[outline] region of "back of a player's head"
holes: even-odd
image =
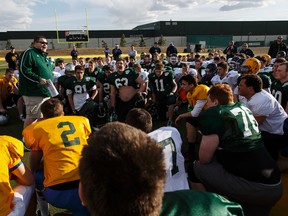
[[[226,105],[232,103],[233,103],[234,99],[233,98],[233,93],[231,87],[227,84],[217,84],[213,86],[212,86],[208,92],[208,94],[211,100],[214,101],[215,101],[217,98],[219,105]]]
[[[165,167],[162,149],[159,145],[144,132],[126,124],[118,122],[112,122],[105,125],[90,137],[88,146],[83,149],[79,167],[81,184],[80,194],[83,202],[89,210],[91,215],[117,215],[122,216],[137,215],[159,215],[161,208],[165,175]]]
[[[152,118],[149,112],[142,108],[132,108],[128,113],[126,117],[126,123],[145,132],[146,133],[148,133],[152,131]]]
[[[40,108],[44,118],[51,118],[63,115],[64,114],[62,102],[60,100],[53,98],[46,100],[41,106]]]

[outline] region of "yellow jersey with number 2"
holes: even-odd
[[[27,147],[34,151],[43,151],[44,171],[45,179],[43,185],[47,187],[67,182],[78,180],[80,179],[78,172],[79,161],[81,157],[82,148],[87,144],[87,140],[91,132],[91,128],[87,118],[80,116],[60,116],[43,120],[31,125],[30,125],[23,130],[23,134],[25,141]]]

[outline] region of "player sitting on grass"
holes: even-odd
[[[75,216],[82,216],[89,215],[87,209],[83,207],[79,198],[78,193],[79,178],[78,167],[82,149],[87,143],[87,139],[91,132],[91,130],[88,119],[81,116],[64,116],[63,107],[60,101],[56,99],[50,99],[41,104],[41,111],[43,114],[44,119],[26,127],[23,131],[23,135],[25,140],[26,146],[31,149],[30,156],[30,166],[34,175],[38,192],[42,192],[46,201],[56,207],[70,210]],[[41,212],[42,216],[47,214],[47,209],[45,209],[46,213]]]
[[[108,123],[102,127],[90,137],[88,146],[83,149],[82,156],[80,160],[80,175],[81,181],[79,189],[79,193],[83,204],[88,208],[91,215],[95,215],[140,216],[149,216],[168,215],[172,216],[187,215],[243,215],[242,209],[239,204],[233,203],[218,195],[209,193],[187,190],[165,193],[163,198],[163,192],[165,180],[165,165],[162,147],[154,140],[142,131],[126,124],[118,122]]]
[[[208,108],[199,115],[199,127],[203,135],[202,138],[199,151],[199,161],[194,162],[193,167],[188,173],[191,181],[193,182],[192,187],[216,193],[226,197],[230,200],[240,203],[246,216],[267,216],[275,203],[281,198],[282,192],[282,185],[279,171],[276,164],[271,157],[264,146],[258,126],[257,122],[252,113],[248,108],[241,103],[234,103],[232,89],[226,84],[219,84],[212,87],[208,93],[207,104]]]
[[[27,211],[31,196],[34,191],[34,179],[32,174],[30,170],[22,163],[21,159],[24,155],[24,150],[22,142],[12,137],[2,135],[0,138],[0,153],[1,151],[0,163],[0,215],[19,216],[23,216],[26,212],[26,215],[31,215],[35,214],[35,209],[31,208]],[[16,181],[16,185],[13,189],[10,183],[11,178]]]
[[[139,129],[149,134],[148,135],[155,140],[162,146],[165,157],[166,176],[164,192],[180,190],[189,189],[187,178],[187,176],[184,165],[184,159],[182,153],[181,154],[182,140],[179,132],[176,128],[168,126],[169,127],[161,127],[151,132],[152,128],[152,118],[148,111],[144,109],[140,108],[135,108],[130,110],[126,117],[126,123]]]

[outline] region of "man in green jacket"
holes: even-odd
[[[48,43],[47,44],[47,39],[43,36],[35,36],[33,43],[33,47],[26,50],[21,54],[19,64],[19,94],[22,95],[26,106],[26,118],[24,124],[24,128],[29,125],[38,118],[40,118],[41,114],[40,107],[43,102],[50,98],[50,94],[48,88],[49,84],[48,84],[52,77],[53,73],[52,66],[50,62],[48,61],[46,52]]]

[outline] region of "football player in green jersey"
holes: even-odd
[[[281,198],[282,192],[282,185],[279,171],[277,165],[266,150],[263,143],[257,122],[252,113],[248,108],[241,103],[234,103],[232,89],[226,84],[218,84],[209,89],[207,101],[208,108],[199,115],[199,127],[203,135],[200,146],[199,153],[199,161],[195,162],[192,170],[189,170],[189,176],[192,183],[192,187],[217,193],[226,197],[230,200],[240,203],[244,210],[245,215],[268,215],[273,205]]]
[[[97,75],[97,80],[98,94],[99,106],[98,117],[103,117],[107,114],[106,112],[110,109],[111,105],[110,98],[110,84],[108,78],[111,73],[113,73],[114,69],[115,68],[111,65],[106,65],[102,67],[103,72],[99,72]]]
[[[143,68],[145,72],[146,70],[149,74],[153,72],[151,71],[153,71],[155,67],[155,63],[153,62],[152,61],[151,56],[150,54],[146,54],[144,58],[144,59],[143,63],[140,63],[142,68]]]
[[[75,72],[76,76],[75,77],[73,76],[69,78],[69,85],[67,85],[67,89],[66,92],[68,97],[69,103],[74,114],[78,113],[79,114],[85,116],[86,116],[94,111],[96,107],[96,103],[97,102],[93,101],[97,94],[96,80],[92,77],[84,76],[84,67],[79,65],[78,64],[75,68]]]
[[[152,88],[152,100],[157,103],[158,113],[160,120],[166,120],[166,113],[168,110],[168,121],[167,125],[172,127],[172,121],[174,109],[174,106],[176,102],[176,98],[175,93],[177,90],[177,86],[176,81],[175,81],[173,72],[169,70],[165,70],[164,66],[162,63],[158,63],[155,67],[155,72],[148,75],[150,85]]]
[[[67,93],[66,95],[67,86],[70,82],[69,79],[71,76],[75,76],[75,67],[72,63],[68,63],[65,67],[65,74],[59,77],[56,82],[55,85],[55,86],[59,93],[59,98],[62,102],[64,107],[64,110],[65,114],[71,114],[72,112],[71,108],[69,103]]]
[[[279,65],[275,74],[275,78],[278,80],[274,83],[274,89],[272,89],[272,93],[273,95],[281,105],[287,114],[288,114],[288,62],[284,62],[286,63],[282,63]]]
[[[140,77],[138,72],[133,68],[126,69],[126,62],[123,58],[118,58],[116,62],[116,72],[109,75],[108,79],[110,84],[110,90],[111,110],[112,114],[115,110],[118,117],[119,121],[125,121],[125,118],[130,109],[134,108],[136,106],[135,104],[141,96],[142,92],[144,92],[145,87],[143,79]]]
[[[84,75],[87,76],[96,78],[97,74],[96,67],[96,63],[92,60],[91,59],[88,63],[88,68],[85,68]]]

